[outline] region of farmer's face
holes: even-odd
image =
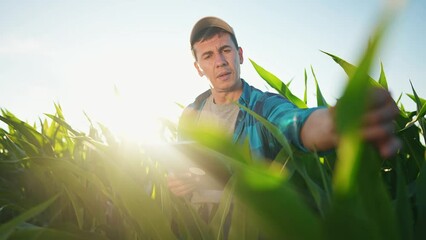
[[[225,92],[232,91],[241,86],[240,75],[240,66],[243,62],[243,52],[241,48],[237,48],[233,42],[229,34],[225,33],[220,33],[209,39],[201,42],[196,42],[193,47],[195,53],[196,61],[194,64],[200,76],[206,76],[210,82],[213,89],[218,92]]]

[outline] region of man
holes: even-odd
[[[333,108],[316,108],[300,109],[281,96],[276,94],[263,92],[251,86],[240,77],[240,65],[244,61],[242,48],[238,46],[234,31],[231,26],[221,19],[214,17],[206,17],[199,20],[193,27],[190,38],[191,49],[195,60],[194,65],[199,75],[207,78],[210,82],[211,89],[198,96],[195,101],[185,109],[180,121],[180,125],[196,125],[204,122],[208,122],[226,130],[232,136],[235,143],[241,143],[248,140],[250,148],[254,155],[269,159],[274,159],[282,147],[267,129],[251,115],[239,108],[234,101],[252,110],[266,119],[279,128],[291,144],[304,151],[327,151],[337,147],[338,135],[335,130],[333,114]],[[377,89],[370,97],[371,107],[364,117],[363,132],[363,137],[377,147],[381,155],[386,158],[396,153],[400,145],[399,141],[393,133],[393,121],[399,110],[388,92],[382,89]],[[170,190],[175,194],[181,196],[193,192],[197,185],[189,178],[170,177],[168,183]]]

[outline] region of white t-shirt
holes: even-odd
[[[235,127],[235,123],[239,112],[239,108],[236,104],[232,103],[220,104],[215,104],[212,94],[206,100],[206,102],[201,111],[200,115],[199,122],[203,124],[208,124],[214,128],[223,129],[227,133],[228,133],[232,136]]]

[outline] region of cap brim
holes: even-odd
[[[195,39],[200,32],[208,28],[213,27],[217,27],[222,29],[228,32],[233,35],[235,35],[233,30],[231,26],[223,20],[219,18],[210,16],[211,17],[205,17],[199,20],[194,26],[191,32],[190,40],[191,46],[194,44]]]

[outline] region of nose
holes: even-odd
[[[216,67],[220,67],[225,66],[227,65],[227,61],[224,55],[220,53],[218,54],[216,54],[215,63]]]

